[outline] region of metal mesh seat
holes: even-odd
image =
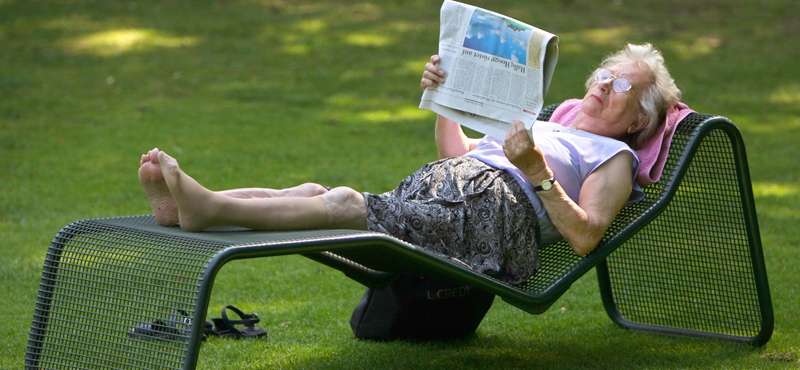
[[[158,225],[152,216],[142,216],[78,221],[63,228],[54,238],[46,255],[26,358],[26,369],[128,368],[139,369],[195,368],[203,329],[196,324],[204,320],[215,275],[225,263],[237,259],[300,254],[337,269],[353,279],[376,289],[387,285],[400,273],[442,277],[467,282],[497,295],[513,305],[533,314],[543,313],[579,278],[596,266],[603,300],[611,319],[628,329],[729,339],[761,345],[770,339],[773,326],[772,310],[744,148],[738,129],[726,118],[691,113],[678,127],[661,181],[645,189],[646,199],[623,210],[595,251],[584,257],[576,256],[564,241],[541,251],[543,267],[523,285],[512,286],[437,257],[400,240],[379,233],[344,230],[316,230],[285,232],[263,232],[232,228],[218,228],[196,234]],[[178,311],[185,318],[168,338],[148,339],[130,334],[131,327],[159,318],[165,322]],[[541,114],[548,118],[556,106],[550,106]]]

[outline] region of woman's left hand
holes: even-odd
[[[527,175],[537,174],[546,169],[546,164],[543,156],[532,140],[522,121],[515,120],[512,121],[503,146],[504,152],[509,161]]]
[[[427,88],[430,87],[436,88],[441,84],[445,82],[444,74],[444,70],[438,66],[441,60],[440,56],[436,55],[431,55],[430,62],[426,64],[420,84],[420,86],[423,91]]]

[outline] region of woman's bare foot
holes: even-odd
[[[150,202],[155,218],[159,224],[167,226],[173,226],[179,222],[178,209],[173,197],[164,179],[160,165],[158,156],[159,150],[156,148],[142,156],[138,173],[139,180]]]
[[[177,160],[163,152],[158,152],[157,155],[164,180],[170,191],[177,207],[178,220],[182,229],[188,231],[201,231],[212,226],[216,226],[213,221],[214,208],[217,204],[216,197],[226,197],[208,190],[180,169]]]

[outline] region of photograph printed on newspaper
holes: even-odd
[[[445,83],[435,88],[428,88],[423,92],[420,108],[431,110],[464,126],[493,137],[504,139],[512,120],[521,120],[529,130],[536,120],[543,106],[545,97],[558,57],[558,36],[516,20],[494,12],[454,1],[445,0],[441,8],[440,18],[439,65],[445,72]]]

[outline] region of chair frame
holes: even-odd
[[[499,296],[505,301],[531,314],[542,314],[583,275],[596,266],[603,304],[612,321],[627,329],[674,335],[718,338],[763,346],[771,337],[774,320],[748,167],[741,133],[731,121],[723,117],[692,113],[678,125],[662,180],[645,190],[647,199],[622,211],[597,248],[585,257],[575,256],[565,241],[541,250],[543,267],[524,284],[514,286],[483,275],[390,236],[372,232],[348,230],[317,230],[278,232],[253,231],[228,227],[193,233],[158,225],[152,216],[84,220],[67,225],[54,238],[47,253],[26,356],[26,368],[117,366],[122,363],[133,368],[196,368],[203,329],[198,325],[190,326],[178,342],[166,345],[132,341],[123,334],[131,325],[178,306],[185,308],[195,323],[204,321],[215,276],[222,267],[232,260],[299,254],[341,271],[347,276],[371,288],[385,287],[401,273],[444,278],[469,283]],[[709,224],[693,219],[690,233],[681,233],[680,219],[709,216],[687,214],[693,207],[705,209],[724,208],[726,216]],[[716,184],[703,185],[704,177],[718,182],[726,194],[718,200]],[[132,364],[128,358],[146,350],[146,359]],[[654,278],[652,269],[638,266],[668,266]],[[713,311],[710,317],[698,312],[698,303]],[[550,106],[541,113],[546,120],[556,106]],[[717,256],[707,251],[713,248],[727,248]],[[733,311],[733,322],[724,322],[727,311]],[[705,243],[696,242],[697,229],[703,236]],[[679,223],[662,225],[661,220],[674,220]],[[99,339],[88,334],[100,331]],[[110,316],[119,318],[115,321],[104,321]]]

